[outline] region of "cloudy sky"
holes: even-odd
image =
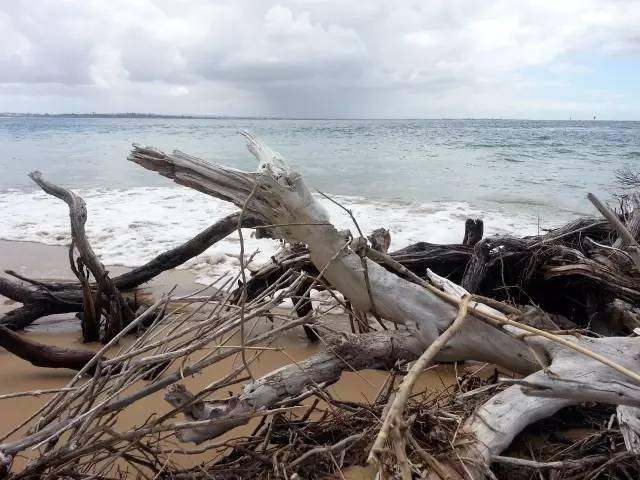
[[[469,117],[567,118],[640,119],[640,0],[468,0],[283,0],[278,2],[249,0],[0,0],[0,111],[27,112],[138,112],[309,117],[398,117],[402,118]]]

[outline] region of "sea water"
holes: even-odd
[[[223,216],[236,210],[233,206],[181,186],[125,160],[133,141],[167,150],[178,149],[214,162],[252,171],[257,166],[238,131],[250,130],[279,152],[303,175],[310,188],[321,190],[351,209],[365,233],[379,227],[390,228],[393,250],[418,241],[445,243],[461,242],[466,217],[483,218],[486,234],[534,234],[580,215],[596,214],[584,196],[591,191],[606,199],[616,190],[615,172],[622,168],[640,169],[640,122],[485,120],[314,120],[127,118],[0,117],[0,238],[63,245],[70,243],[68,212],[64,203],[41,192],[26,174],[39,169],[49,180],[79,192],[88,204],[87,234],[97,253],[106,265],[138,266],[165,250],[182,243]],[[239,237],[233,234],[184,266],[195,271],[204,284],[222,273],[238,267]],[[265,261],[277,247],[273,240],[256,240],[247,232],[246,251],[260,250],[254,262]],[[355,230],[347,214],[322,198],[336,226]]]

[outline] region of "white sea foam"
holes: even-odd
[[[88,216],[86,230],[94,249],[104,264],[133,267],[141,265],[160,253],[184,242],[222,217],[236,210],[234,206],[185,188],[158,188],[142,187],[123,190],[94,189],[77,191],[87,202]],[[392,239],[392,249],[397,249],[419,241],[438,243],[458,243],[462,239],[465,219],[471,217],[484,219],[486,234],[504,233],[533,234],[537,232],[537,218],[520,214],[516,219],[501,211],[482,211],[463,202],[417,203],[377,202],[358,197],[335,196],[334,198],[352,210],[362,229],[367,234],[377,227],[390,228]],[[33,241],[53,245],[68,245],[70,241],[68,210],[64,203],[44,193],[10,190],[0,194],[0,238],[7,240]],[[238,267],[239,240],[236,232],[182,266],[195,272],[198,282],[206,284],[219,275]],[[277,243],[272,240],[256,240],[248,229],[244,233],[246,254],[259,250],[254,263],[265,262],[275,250]],[[338,207],[324,199],[320,199],[330,213],[332,220],[337,227],[355,230],[348,215]]]

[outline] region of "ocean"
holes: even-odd
[[[580,215],[596,213],[585,197],[591,191],[606,199],[616,190],[615,171],[627,167],[640,169],[640,122],[487,120],[319,120],[10,117],[0,119],[0,238],[66,246],[70,242],[67,205],[39,191],[26,174],[37,169],[54,182],[79,192],[88,204],[87,233],[96,251],[106,265],[136,266],[181,243],[236,208],[170,181],[125,160],[133,141],[167,150],[178,149],[211,161],[243,169],[254,169],[256,165],[238,132],[246,129],[260,136],[301,172],[309,186],[330,194],[353,211],[364,231],[380,227],[391,228],[392,250],[419,241],[453,243],[461,241],[466,217],[483,218],[486,233],[534,234]],[[234,234],[186,265],[203,284],[238,266],[238,239]],[[260,250],[255,262],[265,261],[277,247],[275,241],[253,239],[247,231],[247,251]],[[338,227],[354,229],[345,213],[323,199]]]

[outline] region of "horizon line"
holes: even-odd
[[[587,118],[543,118],[513,117],[459,117],[455,116],[447,117],[353,117],[327,116],[275,116],[253,115],[189,114],[172,114],[141,112],[65,112],[61,113],[39,112],[0,112],[0,118],[13,117],[74,117],[97,118],[103,117],[118,118],[155,118],[178,119],[239,119],[262,120],[375,120],[387,121],[440,120],[502,120],[525,121],[580,121],[638,122],[640,119],[600,119],[596,116]]]

